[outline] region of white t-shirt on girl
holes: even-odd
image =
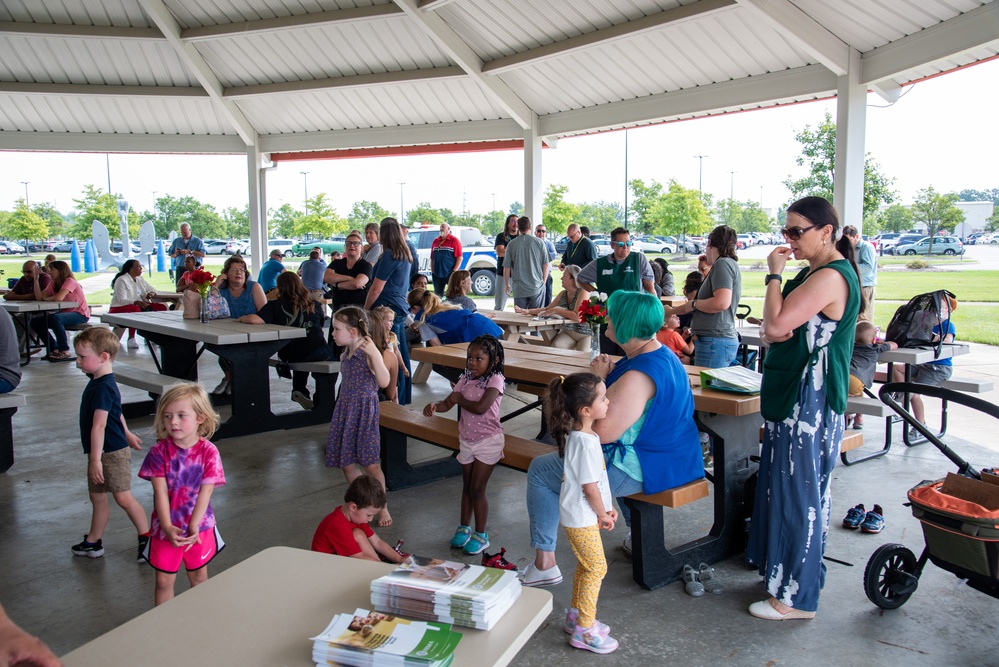
[[[593,526],[598,523],[597,516],[583,493],[583,484],[597,482],[604,508],[608,510],[612,507],[607,474],[601,446],[598,436],[573,430],[568,436],[565,448],[563,479],[560,494],[560,523],[565,527],[578,528]]]

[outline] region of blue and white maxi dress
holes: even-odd
[[[827,346],[839,322],[826,318],[820,313],[805,323],[803,332],[811,355],[799,386],[798,398],[790,416],[781,422],[765,421],[757,491],[746,554],[747,562],[758,566],[769,593],[780,602],[802,611],[817,611],[820,590],[824,586],[826,569],[823,558],[830,518],[830,481],[844,432],[844,416],[834,412],[827,403],[825,381],[829,359]]]

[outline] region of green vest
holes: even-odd
[[[641,267],[640,254],[633,252],[622,262],[617,264],[611,263],[609,255],[597,259],[597,274],[596,285],[597,291],[609,294],[619,290],[642,291]]]
[[[765,357],[761,394],[761,414],[767,421],[781,422],[790,416],[796,403],[801,382],[807,366],[818,362],[818,349],[809,353],[803,324],[794,331],[792,337],[786,341],[772,344]],[[854,344],[856,323],[860,304],[860,286],[855,270],[847,259],[830,262],[817,270],[828,268],[838,271],[846,280],[848,287],[848,297],[842,318],[826,347],[828,358],[828,369],[825,379],[827,405],[837,414],[845,413],[849,383],[849,367]],[[784,299],[807,279],[810,270],[806,267],[785,285],[782,292]]]

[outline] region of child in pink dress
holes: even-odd
[[[207,565],[225,545],[218,531],[210,500],[214,487],[225,485],[225,478],[218,449],[206,439],[217,429],[219,420],[204,389],[198,384],[184,383],[173,386],[164,393],[159,402],[156,417],[157,444],[149,450],[138,477],[152,481],[154,492],[154,511],[151,524],[151,537],[143,557],[156,569],[155,604],[159,605],[174,597],[174,583],[182,560],[192,587],[207,581]]]
[[[423,411],[426,416],[431,416],[436,412],[446,412],[456,405],[460,406],[458,463],[462,464],[463,484],[459,527],[450,543],[451,548],[462,548],[465,555],[481,554],[490,545],[486,528],[488,512],[488,501],[485,490],[495,464],[503,457],[504,433],[499,420],[499,409],[505,382],[503,373],[504,355],[503,348],[498,339],[490,335],[482,335],[472,341],[467,348],[467,369],[446,400],[428,404]],[[475,517],[475,531],[470,527],[473,513]]]

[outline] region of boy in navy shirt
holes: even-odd
[[[145,510],[131,493],[130,448],[141,450],[139,438],[129,430],[121,413],[121,400],[112,365],[120,346],[118,338],[108,328],[92,327],[77,335],[74,341],[77,366],[91,378],[83,393],[80,411],[80,433],[84,452],[88,457],[88,488],[93,509],[91,525],[82,542],[71,547],[74,555],[97,558],[104,555],[102,536],[108,522],[110,513],[107,494],[111,492],[115,501],[128,515],[138,532],[138,561],[142,561],[142,552],[149,537],[149,523]]]

